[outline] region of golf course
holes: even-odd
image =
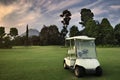
[[[88,74],[81,78],[79,78],[75,77],[73,72],[70,70],[65,70],[63,67],[63,60],[66,55],[67,51],[67,48],[60,46],[31,46],[27,47],[21,46],[16,46],[18,47],[14,47],[11,49],[0,49],[0,80],[119,80],[120,78],[120,48],[98,48],[97,46],[97,53],[98,59],[103,69],[103,74],[101,77],[97,77],[94,75],[92,75]]]

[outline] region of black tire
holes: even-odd
[[[64,61],[63,65],[64,69],[68,69],[68,67],[65,61]]]
[[[75,67],[74,73],[76,77],[83,77],[85,74],[85,69],[81,67],[77,67],[79,66]]]
[[[103,72],[102,73],[102,68],[100,66],[96,68],[96,72],[95,75],[97,76],[101,76]]]

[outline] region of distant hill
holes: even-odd
[[[35,29],[29,29],[28,32],[29,30],[28,36],[29,34],[29,37],[35,36],[39,36],[39,31]],[[25,32],[20,35],[21,37],[26,35],[26,32]]]

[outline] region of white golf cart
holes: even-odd
[[[100,64],[98,60],[97,61],[96,53],[96,49],[94,41],[95,41],[95,38],[93,38],[85,36],[74,36],[76,37],[72,37],[66,38],[66,45],[69,45],[68,54],[67,52],[67,57],[64,58],[64,69],[68,69],[69,68],[73,70],[74,70],[75,76],[79,77],[83,77],[84,76],[86,72],[92,72],[90,71],[95,72],[93,73],[97,76],[101,76],[102,74],[102,67],[101,69]]]

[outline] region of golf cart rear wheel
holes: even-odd
[[[64,69],[68,69],[68,68],[65,61],[64,61],[63,65]]]
[[[95,75],[97,76],[101,76],[102,74],[102,69],[99,65],[96,69],[96,71]]]
[[[77,66],[74,71],[76,77],[83,77],[85,74],[85,69],[81,67],[79,67]]]

